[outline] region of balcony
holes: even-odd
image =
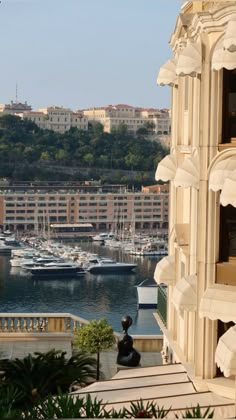
[[[157,293],[158,299],[157,312],[158,314],[165,326],[167,326],[167,287],[163,287],[162,285],[158,285],[158,295]]]

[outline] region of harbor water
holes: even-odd
[[[120,250],[111,250],[99,244],[84,242],[79,244],[83,250],[105,256],[112,257],[118,261],[133,262],[138,265],[132,274],[119,274],[93,275],[89,273],[70,279],[35,279],[27,275],[21,275],[19,269],[10,267],[10,256],[0,256],[0,312],[34,312],[69,313],[79,316],[88,320],[106,318],[115,331],[121,331],[121,318],[125,315],[130,315],[134,321],[129,331],[132,334],[162,334],[153,315],[154,309],[138,309],[137,294],[136,286],[147,278],[153,278],[155,268],[158,258],[128,256]]]

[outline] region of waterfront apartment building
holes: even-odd
[[[75,112],[70,109],[62,107],[54,106],[42,108],[37,111],[29,111],[20,113],[23,119],[28,119],[32,121],[39,127],[42,129],[52,130],[59,133],[64,133],[74,127],[81,130],[88,130],[88,118],[80,111]]]
[[[158,284],[164,283],[169,287],[162,289],[158,303],[157,320],[164,334],[163,360],[170,362],[182,362],[198,390],[209,390],[230,398],[235,399],[236,351],[236,163],[236,1],[219,1],[188,1],[183,4],[170,40],[173,55],[160,69],[157,80],[158,85],[171,85],[172,109],[172,128],[170,154],[159,163],[156,173],[156,180],[170,181],[169,244],[169,254],[157,264],[154,276]]]
[[[158,109],[135,107],[123,104],[116,105],[110,105],[103,107],[96,107],[87,109],[83,109],[83,114],[88,118],[90,122],[99,121],[104,127],[104,131],[109,133],[118,129],[122,125],[126,125],[128,133],[135,135],[138,129],[145,127],[145,124],[152,123],[152,127],[150,130],[150,135],[157,136],[168,136],[170,133],[170,117],[169,110],[165,109],[160,110]]]
[[[162,186],[162,190],[148,192],[144,191],[130,191],[125,187],[121,185],[115,186],[88,185],[84,183],[47,183],[18,183],[15,185],[0,185],[0,228],[4,230],[8,229],[19,232],[26,231],[33,231],[37,232],[52,224],[65,223],[76,224],[81,223],[92,224],[94,231],[103,231],[112,229],[117,221],[127,230],[134,226],[138,230],[154,233],[155,230],[160,230],[164,233],[167,233],[168,223],[168,185]]]

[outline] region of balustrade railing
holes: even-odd
[[[65,313],[0,313],[0,337],[2,333],[52,333],[56,332],[67,333],[72,333],[81,326],[89,323],[89,321],[71,314]]]
[[[160,285],[158,285],[158,299],[157,312],[163,322],[166,327],[167,325],[167,288]]]

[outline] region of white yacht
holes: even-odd
[[[105,232],[94,236],[92,236],[92,240],[94,241],[98,241],[102,242],[109,239],[113,239],[115,235],[113,233],[109,232]]]
[[[120,262],[117,262],[111,259],[107,258],[98,258],[91,261],[87,268],[87,271],[93,274],[115,274],[126,273],[130,273],[135,269],[137,265],[136,264]]]
[[[46,264],[32,267],[28,267],[27,269],[31,274],[33,277],[42,278],[55,278],[62,277],[66,278],[70,277],[74,277],[78,275],[82,275],[85,274],[85,270],[80,266],[77,264],[69,262],[59,262],[55,263],[51,262]]]

